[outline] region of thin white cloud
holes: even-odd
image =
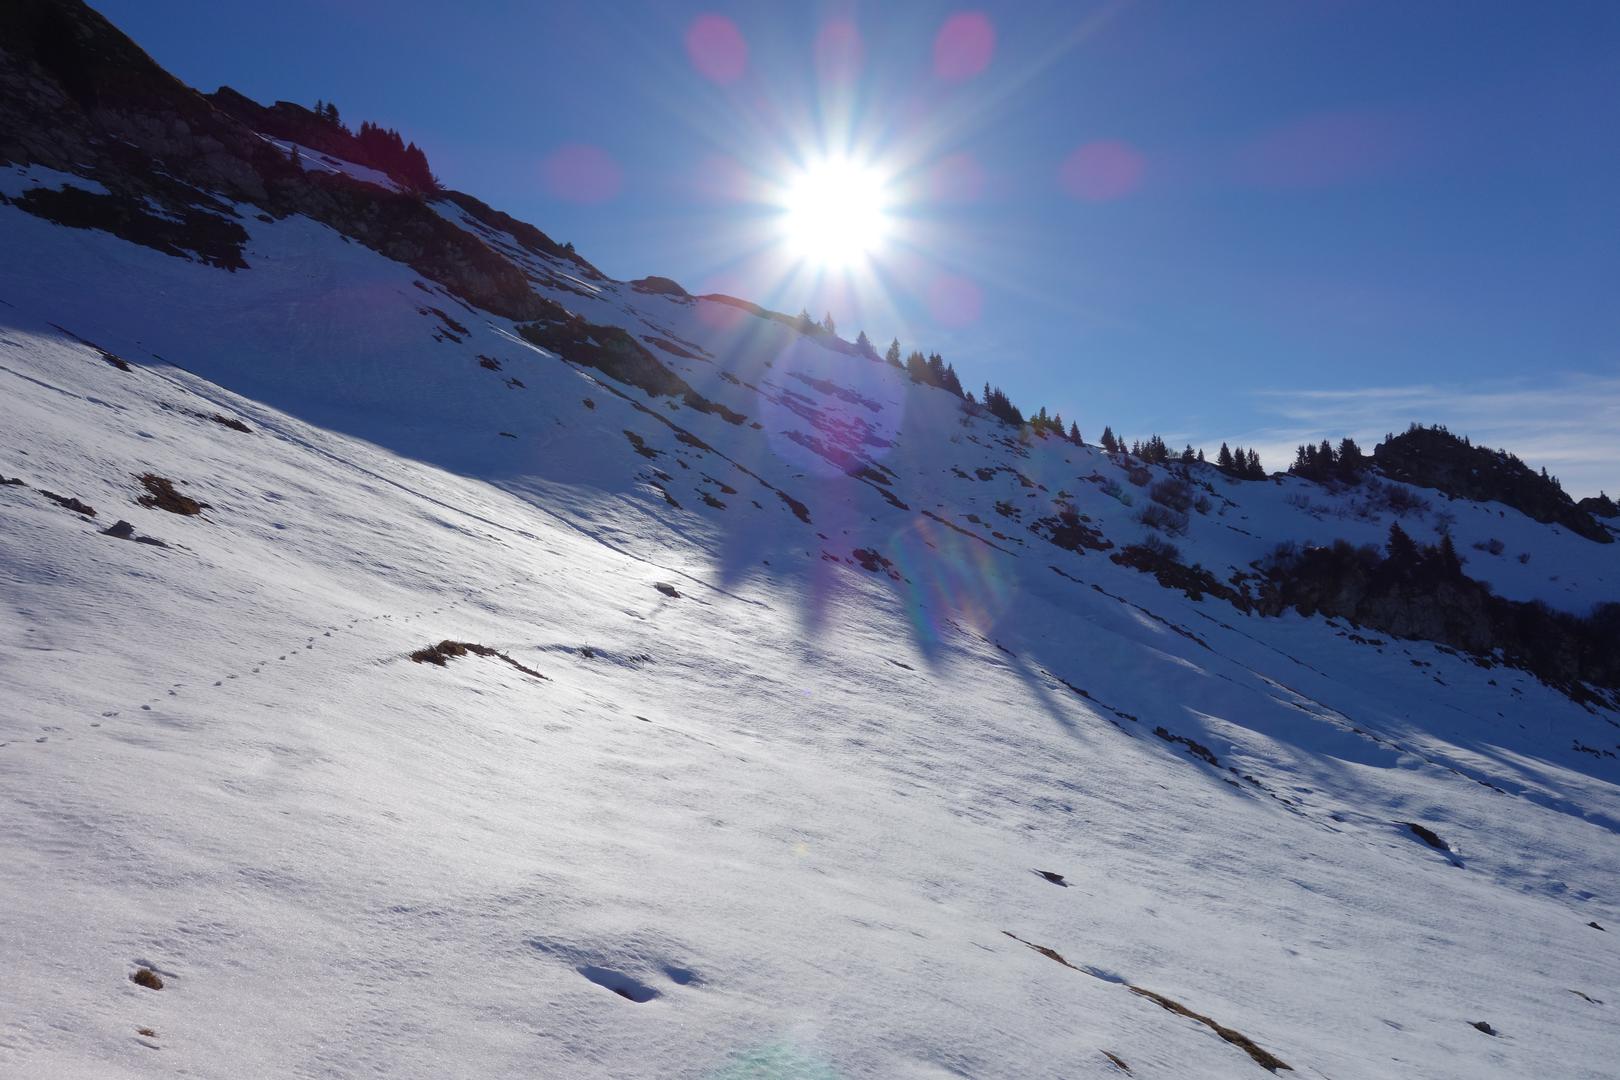
[[[1275,389],[1255,392],[1259,412],[1275,417],[1275,422],[1257,428],[1236,441],[1255,446],[1270,469],[1286,467],[1299,444],[1352,436],[1368,450],[1387,433],[1403,431],[1410,422],[1440,423],[1478,443],[1511,451],[1534,468],[1546,467],[1575,498],[1620,490],[1620,374],[1559,373],[1535,379],[1498,380],[1469,386],[1426,384],[1333,390]]]

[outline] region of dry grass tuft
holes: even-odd
[[[165,987],[163,980],[149,968],[141,967],[130,976],[131,981],[142,987],[154,990],[161,990]]]

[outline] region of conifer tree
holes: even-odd
[[[1077,446],[1084,446],[1077,423],[1071,422],[1068,437],[1070,442]]]
[[[1221,445],[1216,461],[1217,466],[1224,470],[1229,470],[1233,468],[1234,461],[1232,452],[1224,441]]]
[[[855,344],[857,348],[861,353],[870,357],[875,356],[872,344],[863,329],[858,334]]]
[[[822,329],[830,335],[836,335],[836,325],[830,311],[827,311],[821,325]]]
[[[1392,522],[1386,544],[1387,556],[1390,562],[1401,568],[1408,568],[1416,564],[1418,553],[1417,545],[1397,522]]]
[[[1457,552],[1449,531],[1443,534],[1439,550],[1439,559],[1442,570],[1448,577],[1455,578],[1462,574],[1462,561]]]
[[[1117,440],[1110,426],[1105,425],[1105,428],[1100,439],[1100,444],[1104,450],[1110,453],[1115,453],[1118,449]]]
[[[896,338],[891,341],[891,344],[885,354],[885,359],[888,364],[895,368],[902,368],[902,362],[901,358],[902,352],[900,344]]]

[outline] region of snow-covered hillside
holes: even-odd
[[[0,431],[0,519],[0,1074],[23,1076],[1087,1077],[1615,1077],[1620,979],[1620,714],[1492,660],[1319,617],[1265,616],[1112,559],[1152,533],[1138,518],[1166,473],[1061,440],[1022,434],[848,345],[726,298],[695,299],[662,282],[616,283],[446,196],[427,203],[437,216],[518,269],[544,314],[505,318],[329,224],[219,195],[246,236],[237,270],[24,211],[27,191],[105,193],[104,180],[20,162],[0,167]],[[1244,483],[1199,466],[1181,556],[1226,584],[1286,541],[1381,543],[1394,520],[1423,543],[1448,529],[1473,578],[1575,614],[1620,595],[1620,546],[1427,490],[1400,519],[1361,492],[1288,478]]]

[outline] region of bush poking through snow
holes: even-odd
[[[130,976],[130,980],[137,985],[152,990],[161,990],[165,987],[163,980],[149,968],[141,967]]]
[[[1155,502],[1179,514],[1185,515],[1193,505],[1192,489],[1186,481],[1175,477],[1168,477],[1152,486],[1149,492],[1150,498]]]
[[[1181,561],[1181,553],[1178,547],[1172,543],[1157,536],[1150,535],[1144,539],[1142,543],[1136,546],[1142,549],[1154,560],[1169,563],[1177,563]]]
[[[148,472],[137,477],[147,493],[135,499],[139,505],[185,516],[199,515],[203,509],[209,508],[209,504],[203,503],[179,493],[171,480]]]
[[[1188,527],[1188,518],[1185,514],[1156,503],[1150,503],[1139,512],[1137,519],[1140,523],[1150,528],[1162,530],[1173,535],[1185,535]]]

